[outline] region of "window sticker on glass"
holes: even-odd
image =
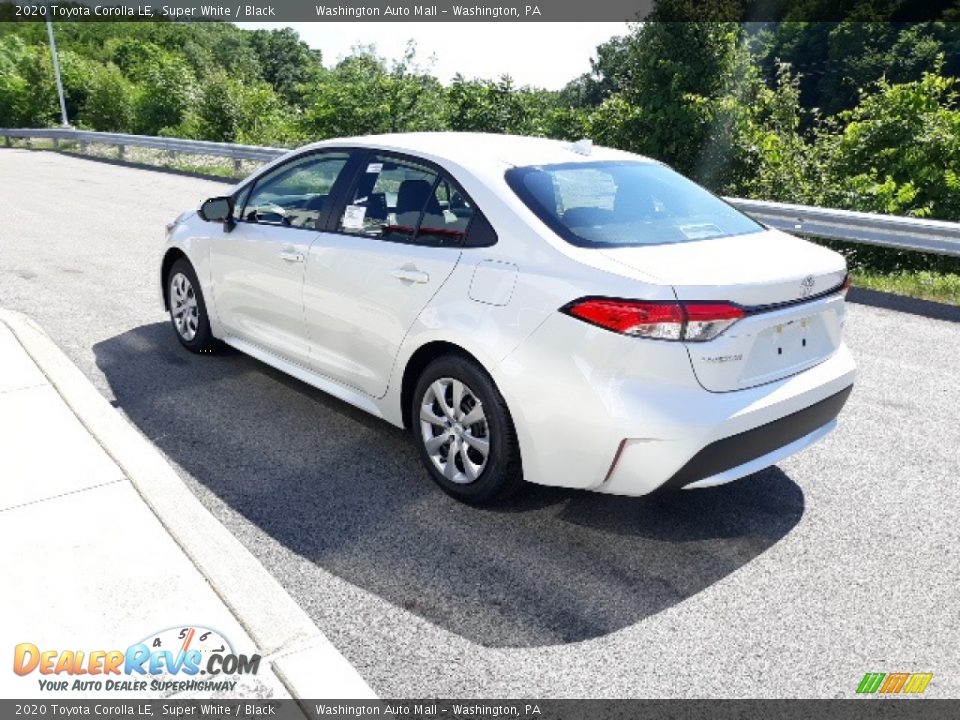
[[[382,171],[383,165],[382,163],[370,163],[367,167],[366,172],[372,174],[378,174]]]
[[[342,224],[344,228],[355,229],[359,229],[363,227],[363,223],[366,213],[366,208],[359,205],[348,205],[345,209]]]
[[[678,225],[678,229],[690,240],[705,239],[724,234],[721,228],[714,224],[710,223],[701,223],[699,224]]]

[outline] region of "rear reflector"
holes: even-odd
[[[562,311],[584,321],[621,334],[647,338],[669,340],[706,341],[716,337],[745,315],[744,310],[730,303],[718,302],[650,302],[594,298],[577,301],[564,307]]]

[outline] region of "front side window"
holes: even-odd
[[[675,243],[760,232],[761,226],[709,192],[667,167],[651,162],[618,162],[578,163],[515,168],[505,174],[508,184],[534,213],[565,240],[577,246],[607,248]]]
[[[339,152],[307,155],[276,168],[257,180],[244,206],[239,219],[246,222],[315,230],[321,229],[319,223],[324,213],[329,210],[331,189],[349,159],[349,153]]]

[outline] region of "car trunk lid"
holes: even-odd
[[[741,306],[746,315],[712,341],[686,343],[693,369],[701,385],[709,391],[720,392],[739,390],[782,379],[820,363],[834,353],[840,345],[845,311],[843,298],[839,290],[846,276],[845,262],[838,253],[774,230],[740,236],[707,239],[673,244],[618,248],[601,251],[608,257],[672,286],[679,301],[721,301]]]

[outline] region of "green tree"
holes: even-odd
[[[200,89],[196,112],[199,123],[199,138],[225,142],[237,142],[243,120],[241,106],[242,84],[221,70],[204,79]]]
[[[72,123],[83,114],[94,79],[101,65],[71,50],[67,49],[59,52],[64,97],[68,118]]]
[[[938,68],[941,75],[952,76],[960,75],[960,24],[953,22],[900,23],[852,18],[843,22],[782,22],[771,29],[765,26],[758,29],[753,38],[758,58],[770,83],[775,82],[777,63],[786,62],[798,74],[801,104],[808,109],[818,108],[824,115],[832,115],[855,106],[859,101],[861,90],[884,78],[893,83],[911,82]],[[938,66],[940,56],[948,60]]]
[[[302,104],[304,97],[304,84],[317,76],[322,67],[320,50],[311,50],[307,44],[303,42],[291,27],[273,30],[255,30],[250,36],[250,43],[259,60],[264,78],[282,98],[292,105]]]
[[[196,93],[196,81],[191,68],[179,57],[165,52],[156,63],[137,72],[141,79],[137,87],[136,102],[136,129],[138,133],[154,135],[159,134],[162,130],[179,125],[194,105]]]
[[[536,98],[514,87],[512,79],[506,75],[495,81],[467,80],[458,74],[453,80],[446,94],[447,124],[451,130],[498,133],[537,134],[540,129],[536,124]]]
[[[182,137],[247,144],[266,145],[288,145],[298,140],[292,120],[292,111],[265,81],[243,83],[221,71],[213,75],[202,85],[195,108],[185,116],[181,124],[171,129],[170,134]]]
[[[4,125],[16,127],[44,127],[55,122],[59,114],[58,98],[49,51],[44,46],[27,46],[20,38],[7,36],[0,41],[0,115]]]
[[[315,138],[438,129],[442,127],[442,111],[443,89],[439,82],[416,61],[416,47],[411,42],[403,58],[389,65],[369,47],[360,47],[331,70],[325,71],[309,87],[306,109],[300,121],[304,135]]]
[[[666,22],[634,25],[621,55],[623,65],[615,82],[619,89],[608,97],[587,119],[586,126],[591,138],[606,144],[659,158],[714,189],[726,190],[742,182],[752,163],[752,149],[747,139],[751,134],[755,106],[763,88],[762,80],[752,62],[739,24],[726,22]]]
[[[815,205],[823,201],[824,184],[822,147],[805,134],[804,128],[818,123],[816,115],[805,110],[801,105],[799,82],[785,63],[778,67],[777,85],[775,89],[766,91],[763,95],[753,143],[757,151],[757,160],[752,175],[743,183],[741,192],[748,197]]]
[[[960,86],[957,79],[926,72],[919,81],[899,84],[880,81],[875,92],[863,95],[858,107],[842,114],[838,130],[823,133],[818,141],[824,146],[826,171],[829,179],[825,200],[838,206],[861,210],[934,217],[949,220],[960,220]]]
[[[630,38],[617,36],[603,43],[596,48],[596,57],[590,60],[591,70],[568,83],[559,94],[558,100],[564,106],[573,108],[594,107],[599,105],[612,94],[620,91],[628,84],[624,75],[625,71],[629,68]]]
[[[97,131],[112,132],[131,132],[135,124],[135,87],[113,63],[99,67],[93,75],[84,107],[78,119],[78,123]]]
[[[122,37],[111,39],[107,45],[110,60],[120,68],[126,76],[135,81],[144,80],[153,67],[164,62],[165,54],[162,48],[152,43],[135,38]]]

